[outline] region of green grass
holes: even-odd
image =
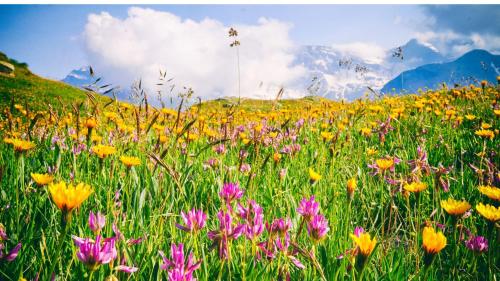
[[[21,275],[30,280],[40,273],[40,280],[49,280],[52,265],[60,280],[103,280],[114,274],[121,280],[167,280],[167,273],[159,268],[162,262],[157,251],[162,250],[170,257],[170,243],[184,243],[186,253],[192,251],[202,265],[194,274],[198,280],[277,280],[280,273],[289,270],[292,280],[320,280],[319,270],[310,258],[290,250],[307,268],[300,270],[296,269],[282,253],[272,260],[252,255],[251,241],[241,237],[230,244],[231,260],[221,260],[206,233],[219,228],[217,212],[225,208],[218,194],[224,182],[237,182],[245,191],[241,204],[253,199],[264,208],[264,221],[287,217],[293,221],[291,236],[296,237],[301,218],[296,209],[301,199],[315,194],[330,229],[323,241],[314,245],[304,228],[297,242],[301,250],[313,252],[327,280],[361,280],[361,274],[354,271],[349,254],[341,260],[336,257],[355,247],[349,234],[360,225],[379,241],[363,272],[364,280],[493,280],[499,276],[498,227],[488,223],[474,208],[478,202],[499,205],[478,192],[477,186],[486,182],[471,169],[470,164],[485,168],[486,159],[500,167],[498,134],[493,140],[480,138],[474,133],[484,121],[499,129],[500,120],[491,107],[500,96],[498,89],[489,86],[486,91],[465,89],[471,96],[454,98],[452,90],[427,93],[423,98],[434,101],[429,112],[419,112],[413,105],[422,97],[408,96],[346,104],[322,102],[309,98],[298,101],[280,101],[280,108],[272,109],[272,102],[245,100],[242,107],[247,113],[235,113],[233,123],[226,125],[220,123],[231,111],[227,105],[230,101],[216,101],[203,104],[202,113],[182,114],[177,126],[201,137],[192,143],[176,133],[177,116],[153,118],[140,114],[141,133],[137,137],[137,118],[127,118],[110,121],[97,111],[98,127],[92,133],[102,137],[102,143],[111,142],[118,152],[103,160],[85,150],[78,154],[72,152],[74,146],[87,143],[86,137],[76,141],[72,137],[75,120],[66,125],[46,120],[29,129],[29,119],[16,120],[17,133],[26,134],[29,130],[36,148],[21,156],[7,143],[0,143],[0,220],[9,236],[5,244],[7,251],[20,241],[23,245],[18,257],[12,262],[0,261],[0,280],[18,280]],[[113,236],[112,224],[116,224],[125,238],[116,244],[121,261],[138,267],[139,271],[131,275],[116,272],[108,265],[102,265],[92,274],[76,256],[77,249],[69,236],[95,237],[86,224],[90,210],[105,213],[107,222],[101,234],[105,237]],[[52,169],[56,181],[88,183],[95,191],[73,214],[59,251],[58,243],[62,233],[61,212],[52,201],[47,187],[39,187],[30,179],[30,173],[44,173]],[[472,216],[460,220],[460,224],[490,240],[490,251],[476,256],[460,240],[449,215],[440,206],[440,200],[449,197],[468,200],[473,207]],[[417,178],[429,185],[417,202],[416,194],[405,195],[398,186],[389,185],[380,175],[372,176],[368,164],[387,155],[398,157],[403,161],[388,175],[395,179]],[[424,273],[421,231],[426,220],[431,225],[444,224],[448,244],[436,257],[428,272]],[[407,161],[416,158],[418,145],[427,152],[430,166],[453,166],[446,178],[450,180],[450,192],[445,192],[439,187],[435,174],[412,174]],[[202,209],[208,216],[207,226],[196,236],[177,229],[174,224],[183,222],[179,213],[193,208]],[[376,132],[367,138],[358,131],[372,122],[385,122],[392,109],[405,105],[404,116],[390,121],[393,128],[382,143]],[[278,135],[270,144],[252,135],[254,131],[252,120],[263,122],[266,134],[277,131]],[[301,144],[301,150],[293,155],[284,155],[278,163],[273,161],[274,153],[293,143]],[[460,124],[444,118],[446,109],[453,107],[459,117],[471,113],[477,116],[475,120],[465,120]],[[121,155],[137,155],[143,164],[129,170],[118,160]],[[349,201],[346,192],[346,181],[356,176],[358,184],[353,200]],[[226,143],[227,152],[219,156],[212,148],[218,140]],[[250,142],[245,145],[235,131],[242,124]],[[217,131],[217,137],[209,138],[200,133],[203,125]],[[311,185],[308,173],[311,167],[323,177]],[[321,131],[332,131],[337,137],[331,141],[322,141]],[[251,165],[251,173],[238,172],[241,162]],[[144,240],[136,245],[127,245],[126,239],[140,237]],[[381,105],[384,111],[374,114],[369,113],[373,104]],[[118,130],[121,121],[134,129],[127,132]],[[295,121],[305,118],[304,128],[295,129]],[[212,157],[219,161],[215,167],[209,168],[206,163]],[[270,235],[265,230],[257,242],[266,242]],[[166,144],[158,144],[159,134],[168,136]],[[245,159],[238,158],[242,149],[249,153]],[[369,147],[379,151],[370,157],[367,153]],[[288,170],[284,179],[278,177],[282,169]],[[151,155],[162,159],[160,165]],[[114,104],[107,111],[118,110]],[[442,114],[437,116],[433,110],[440,110]],[[158,128],[146,129],[154,123]],[[57,135],[59,142],[51,142]],[[265,118],[274,114],[277,118]]]
[[[66,106],[71,106],[71,104],[86,101],[87,95],[84,91],[59,81],[42,78],[34,74],[30,71],[25,63],[21,63],[9,58],[4,54],[0,52],[0,60],[9,62],[15,66],[14,77],[0,75],[0,107],[5,108],[11,105],[13,102],[24,106],[28,105],[31,110],[48,110],[49,103],[55,109],[59,109]],[[97,95],[96,97],[98,102],[105,103],[111,100],[110,98]]]

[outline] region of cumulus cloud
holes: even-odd
[[[238,83],[236,49],[229,47],[230,40],[228,34],[229,27],[214,19],[206,18],[200,21],[181,18],[171,13],[135,7],[128,10],[128,16],[124,19],[117,18],[105,12],[89,15],[83,36],[86,50],[91,64],[110,82],[123,86],[130,85],[132,81],[141,78],[145,86],[152,90],[158,81],[159,70],[167,70],[167,77],[173,77],[178,89],[182,86],[191,87],[197,96],[207,99],[224,96],[238,96]],[[306,72],[302,66],[293,66],[295,46],[289,37],[290,24],[270,19],[261,18],[255,25],[245,25],[235,26],[239,33],[240,48],[241,90],[241,97],[266,98],[274,98],[280,87],[290,88]],[[306,93],[285,90],[285,94],[290,97],[297,97]]]
[[[385,58],[386,54],[386,50],[382,47],[374,43],[356,42],[341,44],[333,44],[332,47],[334,50],[343,56],[355,57],[367,63],[374,64],[379,64],[383,62]]]

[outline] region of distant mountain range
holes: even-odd
[[[416,93],[418,89],[435,88],[439,87],[444,83],[453,86],[454,84],[467,85],[472,83],[477,84],[482,80],[486,80],[492,83],[496,83],[496,77],[500,75],[500,55],[494,55],[484,50],[474,50],[465,54],[459,58],[453,61],[445,63],[427,64],[411,70],[405,71],[389,82],[382,88],[381,92],[386,93],[394,92],[397,93],[403,92]]]
[[[453,58],[443,55],[432,45],[413,39],[402,46],[387,50],[375,60],[349,55],[349,51],[327,46],[303,46],[297,51],[294,65],[302,65],[308,72],[292,90],[304,92],[304,95],[316,95],[338,100],[342,99],[351,100],[361,97],[368,92],[368,87],[378,92],[389,93],[394,89],[397,92],[413,92],[423,87],[436,87],[442,82],[464,84],[465,79],[484,79],[494,82],[499,68],[498,57],[484,51],[473,51],[452,62]],[[89,67],[83,67],[68,74],[62,81],[77,87],[81,87],[91,84],[94,79],[90,76]],[[122,90],[118,97],[127,97],[126,90]]]

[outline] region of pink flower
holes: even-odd
[[[192,209],[191,211],[187,212],[188,213],[181,212],[181,216],[184,222],[185,226],[178,224],[176,224],[177,228],[187,232],[193,232],[195,233],[202,229],[206,225],[207,215],[201,210]]]
[[[307,222],[311,220],[313,216],[317,215],[319,212],[319,204],[315,201],[315,197],[311,196],[309,200],[305,198],[302,199],[297,210],[298,213],[304,217],[304,218]]]
[[[364,233],[364,229],[361,227],[356,227],[354,231],[354,235],[358,237],[360,237],[361,234]]]
[[[96,216],[92,211],[89,213],[89,217],[88,222],[90,228],[94,233],[98,233],[105,225],[106,219],[105,221],[105,216],[103,215],[99,212],[98,211]]]
[[[285,236],[288,232],[288,230],[292,227],[292,223],[290,219],[289,218],[283,219],[285,218],[278,218],[280,219],[276,219],[271,223],[273,224],[266,224],[267,229],[271,234],[272,235],[278,233],[281,237]]]
[[[222,189],[219,194],[222,199],[224,199],[227,204],[230,204],[232,200],[237,199],[235,200],[239,199],[243,196],[244,190],[240,189],[238,183],[225,183],[222,188]]]
[[[194,257],[192,253],[190,253],[186,262],[184,255],[183,244],[175,245],[173,242],[171,245],[171,260],[167,259],[165,255],[162,251],[158,251],[163,260],[163,264],[159,267],[163,270],[168,270],[168,281],[194,281],[193,272],[200,267],[201,261],[194,263]]]
[[[259,236],[263,232],[264,228],[263,220],[264,220],[263,210],[262,207],[252,200],[248,200],[248,207],[245,207],[240,204],[238,206],[238,213],[241,218],[245,220],[244,229],[244,234],[248,239],[252,240]]]
[[[471,236],[468,240],[464,241],[467,248],[474,252],[479,254],[488,251],[488,241],[485,237],[481,236]]]
[[[231,239],[236,239],[243,233],[245,225],[239,225],[233,226],[232,218],[229,213],[224,213],[223,211],[219,211],[218,215],[219,223],[219,228],[220,229],[208,232],[208,238],[213,241],[211,248],[218,247],[219,258],[228,258],[229,255],[228,242]]]
[[[94,242],[89,238],[81,238],[74,236],[72,236],[74,243],[79,249],[77,254],[77,258],[87,266],[91,270],[96,270],[100,265],[109,263],[117,257],[117,252],[115,246],[115,239],[113,238],[104,239],[104,241],[101,241],[102,237],[98,234]]]
[[[307,229],[310,237],[315,241],[317,242],[323,239],[326,235],[329,230],[328,223],[328,222],[323,215],[317,213],[307,225]]]

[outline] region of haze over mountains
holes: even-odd
[[[303,66],[306,70],[306,74],[290,90],[303,93],[303,95],[317,95],[336,100],[353,100],[362,96],[369,92],[367,86],[378,92],[389,93],[393,91],[398,92],[416,92],[419,88],[432,87],[438,87],[443,82],[450,84],[458,83],[462,85],[484,79],[492,82],[496,81],[496,76],[500,75],[500,56],[493,55],[483,50],[472,51],[457,59],[443,55],[432,45],[413,39],[402,46],[384,51],[377,56],[365,57],[352,51],[331,46],[304,46],[298,49],[293,65]],[[62,81],[75,86],[80,87],[90,84],[96,79],[91,77],[87,66],[71,71]],[[127,89],[122,86],[119,98],[125,99]],[[269,95],[271,100],[275,95]]]

